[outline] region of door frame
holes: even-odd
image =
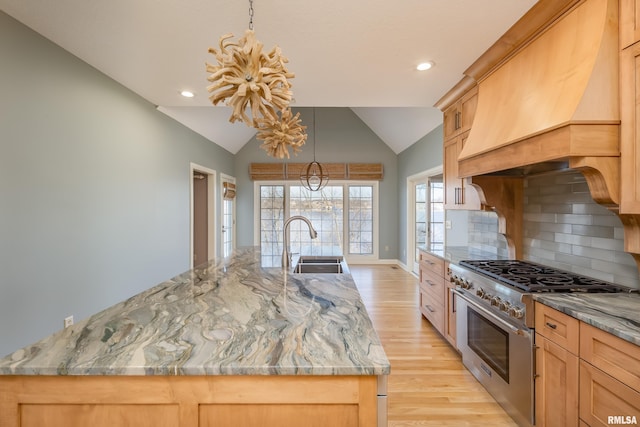
[[[190,268],[194,268],[194,261],[193,257],[194,251],[194,192],[193,183],[195,172],[202,174],[207,175],[207,224],[208,232],[207,239],[208,255],[209,259],[217,257],[216,244],[216,210],[215,212],[217,191],[216,190],[216,171],[192,162],[190,165],[190,178],[189,182],[190,188],[190,214],[189,219],[190,227],[189,262]]]
[[[409,272],[415,273],[416,266],[414,253],[415,251],[415,185],[418,183],[428,183],[430,177],[442,174],[444,166],[440,165],[433,168],[411,175],[407,177],[407,216],[406,239],[407,243],[406,252],[406,265]]]

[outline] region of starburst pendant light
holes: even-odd
[[[268,118],[258,119],[258,131],[256,138],[263,141],[261,148],[265,150],[269,156],[281,159],[290,158],[288,147],[291,147],[294,154],[296,154],[300,151],[300,147],[305,144],[307,138],[306,127],[300,124],[300,112],[293,116],[292,111],[288,108],[282,111],[280,119],[275,120]]]
[[[315,108],[314,106],[313,111],[313,161],[305,166],[301,171],[300,180],[302,185],[307,189],[311,191],[318,191],[325,187],[329,180],[329,177],[325,170],[320,163],[316,161],[315,153],[316,137],[317,132]]]
[[[236,42],[232,40],[234,34],[225,34],[220,38],[219,49],[209,48],[209,52],[216,56],[217,64],[206,63],[206,70],[210,75],[207,80],[213,83],[206,88],[211,93],[210,100],[215,105],[223,101],[232,108],[230,122],[240,121],[250,126],[257,127],[259,118],[278,120],[277,112],[287,109],[292,98],[291,85],[288,79],[293,78],[294,74],[288,71],[285,65],[288,61],[277,46],[267,53],[263,52],[263,44],[256,39],[253,29],[253,0],[249,0],[249,27],[244,36]]]

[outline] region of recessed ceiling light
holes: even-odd
[[[191,98],[195,96],[196,95],[192,92],[187,90],[184,90],[180,92],[183,97]]]
[[[417,65],[417,70],[422,71],[427,70],[433,67],[436,64],[432,61],[426,61],[428,62],[424,62]]]

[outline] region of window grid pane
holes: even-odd
[[[284,186],[280,185],[260,185],[260,192],[261,197],[260,206],[260,237],[262,264],[265,266],[280,266],[281,262],[282,246],[282,229],[284,218]]]
[[[364,186],[349,186],[349,210],[348,214],[349,220],[349,253],[353,254],[368,255],[373,254],[373,187],[369,185]]]
[[[414,261],[419,261],[419,251],[418,247],[426,245],[427,239],[427,183],[422,183],[415,186],[415,244],[416,246],[414,256]]]
[[[443,183],[431,181],[430,184],[430,225],[429,229],[430,233],[429,237],[431,249],[436,250],[442,250],[444,247],[444,237],[445,233],[444,220],[444,194]]]
[[[231,253],[233,249],[233,234],[235,231],[233,225],[233,216],[234,200],[223,200],[223,234],[222,238],[223,242],[223,257],[228,257]]]
[[[290,186],[290,216],[301,215],[307,217],[312,223],[318,234],[317,239],[311,239],[309,233],[307,225],[299,221],[292,222],[289,227],[290,235],[290,249],[292,253],[300,253],[302,246],[307,251],[311,247],[311,255],[328,255],[342,252],[341,248],[343,224],[343,186],[328,186],[319,191],[312,192],[301,186]]]

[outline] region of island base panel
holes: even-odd
[[[364,427],[377,425],[377,376],[129,376],[0,376],[0,427],[77,427],[90,425],[94,427],[111,427],[115,425],[196,427],[259,426],[298,427],[302,418],[308,426]]]

